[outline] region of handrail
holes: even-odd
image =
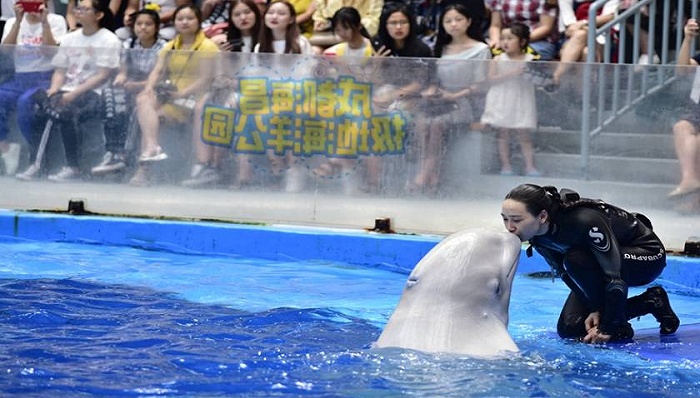
[[[635,65],[639,62],[642,9],[647,6],[649,19],[647,45],[651,64],[655,52],[656,30],[657,0],[640,0],[600,27],[596,26],[595,21],[598,11],[610,0],[596,0],[588,9],[588,28],[587,45],[589,49],[596,49],[596,38],[603,35],[605,42],[602,64],[597,62],[595,50],[587,51],[586,63],[583,67],[581,122],[581,172],[584,179],[589,178],[591,140],[619,117],[631,110],[647,96],[663,88],[674,79],[674,75],[662,69],[650,74],[650,68],[643,68],[638,77],[633,73],[628,73],[624,81],[619,67],[615,69],[611,76],[607,76],[604,72],[603,66],[611,63],[612,45],[614,30],[619,28],[619,44],[617,50],[617,60],[623,60],[626,54],[627,25],[631,18],[634,22],[632,26],[633,48],[632,60]],[[663,9],[661,33],[662,39],[659,57],[662,64],[667,64],[675,61],[670,58],[669,42],[671,31],[671,0],[663,0]],[[678,21],[676,28],[675,53],[679,51],[683,33],[683,21]],[[677,0],[677,15],[683,16],[685,11],[684,0]],[[612,78],[612,91],[608,102],[604,94],[608,88],[606,79]],[[590,84],[596,77],[598,85],[598,99],[593,98],[594,85]],[[691,13],[693,19],[697,14],[697,0],[692,0]],[[593,119],[591,113],[595,110],[596,115]],[[594,75],[595,69],[600,72]]]

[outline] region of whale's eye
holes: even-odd
[[[410,277],[407,281],[406,286],[407,287],[409,288],[413,286],[418,283],[418,279],[414,277]]]

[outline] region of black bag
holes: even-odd
[[[129,119],[128,98],[128,94],[123,87],[108,85],[102,89],[102,116],[106,133],[119,129],[123,129],[127,126]]]

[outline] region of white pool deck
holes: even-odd
[[[422,233],[444,235],[464,228],[502,228],[500,209],[502,198],[510,188],[527,181],[522,177],[507,177],[491,176],[464,188],[464,194],[453,192],[449,198],[397,197],[358,196],[313,192],[294,194],[280,192],[240,191],[221,189],[194,190],[173,185],[156,186],[142,188],[125,185],[93,182],[81,182],[58,184],[45,181],[37,182],[22,182],[10,177],[0,177],[0,208],[20,210],[66,210],[70,199],[85,200],[88,211],[110,215],[155,216],[190,219],[200,219],[273,224],[287,224],[355,229],[372,228],[375,218],[390,217],[394,231],[405,233]],[[700,214],[681,214],[665,199],[669,186],[645,186],[581,181],[541,179],[532,183],[576,189],[584,196],[601,198],[632,211],[642,212],[652,220],[656,231],[670,251],[682,251],[688,238],[700,236]]]

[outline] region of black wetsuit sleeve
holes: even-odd
[[[621,280],[621,259],[619,243],[613,231],[610,218],[603,212],[596,209],[584,209],[577,212],[577,224],[583,227],[577,232],[582,234],[579,240],[582,244],[590,249],[606,276],[605,295],[602,311],[602,316],[598,331],[612,336],[615,341],[626,329],[625,304],[627,296],[627,284]]]
[[[606,276],[610,279],[620,279],[621,275],[621,257],[619,243],[610,225],[608,217],[600,211],[593,209],[581,209],[577,215],[577,224],[580,228],[578,232],[581,245],[590,249]]]

